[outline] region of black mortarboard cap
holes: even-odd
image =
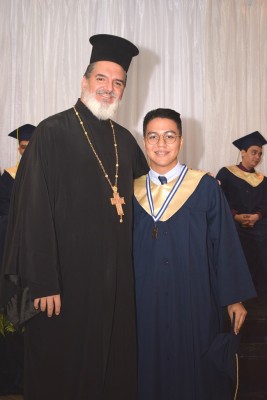
[[[235,317],[234,315],[231,328],[231,332],[221,333],[217,334],[212,343],[206,354],[207,359],[210,365],[217,371],[226,375],[231,379],[233,383],[237,383],[237,356],[240,343],[240,335],[238,332],[237,336],[234,331],[234,325]]]
[[[236,147],[240,150],[246,150],[251,146],[257,146],[261,147],[267,143],[267,142],[263,136],[257,131],[255,131],[234,141],[233,144]]]
[[[29,141],[32,135],[32,134],[36,127],[30,124],[25,124],[11,132],[8,136],[9,136],[16,139],[20,142],[26,140],[24,141]]]
[[[139,51],[137,47],[129,41],[121,37],[105,34],[99,34],[97,35],[91,36],[89,40],[93,47],[90,60],[90,64],[99,61],[110,61],[121,65],[123,69],[127,72],[133,57],[139,54]]]

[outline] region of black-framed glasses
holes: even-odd
[[[155,132],[149,132],[145,137],[149,144],[153,145],[158,144],[158,141],[159,143],[161,136],[166,144],[172,144],[176,141],[178,137],[181,137],[181,135],[178,135],[171,131],[167,131],[169,132],[165,132],[162,134],[161,135]]]

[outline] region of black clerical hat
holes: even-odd
[[[246,150],[251,146],[257,146],[261,147],[267,143],[267,142],[263,136],[257,131],[255,131],[234,141],[233,143],[235,147],[236,147],[240,150]]]
[[[26,140],[24,141],[29,141],[32,135],[32,134],[36,127],[30,124],[26,124],[20,127],[19,127],[10,133],[9,133],[8,137],[9,136],[16,139],[20,142]]]
[[[139,51],[137,47],[129,41],[121,37],[105,34],[98,34],[98,35],[91,36],[89,40],[93,47],[90,60],[90,64],[99,61],[110,61],[121,65],[123,69],[127,72],[130,64],[133,57],[139,54]]]
[[[217,371],[226,375],[235,383],[237,382],[238,376],[237,377],[238,369],[238,361],[237,356],[240,343],[240,334],[235,335],[234,330],[234,324],[235,318],[233,318],[231,329],[231,332],[217,334],[206,354],[207,359],[210,365]]]

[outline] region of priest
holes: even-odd
[[[19,167],[12,197],[6,249],[4,258],[5,282],[10,284],[6,308],[9,317],[16,326],[25,324],[25,369],[24,394],[25,400],[81,400],[85,399],[104,400],[136,400],[136,357],[135,312],[131,248],[133,179],[147,172],[147,165],[144,155],[129,131],[112,120],[125,89],[127,72],[133,57],[139,53],[137,47],[124,38],[103,34],[91,36],[90,42],[93,46],[89,65],[82,79],[81,97],[70,109],[48,118],[39,124]]]

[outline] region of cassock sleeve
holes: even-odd
[[[248,267],[228,204],[223,192],[214,179],[210,193],[210,206],[207,216],[208,220],[209,238],[209,252],[210,262],[214,270],[217,290],[219,295],[219,302],[221,306],[232,304],[245,300],[249,298],[256,297],[256,293]]]
[[[19,325],[36,313],[33,307],[33,299],[60,293],[60,284],[56,234],[54,226],[53,207],[54,198],[53,187],[51,183],[51,169],[48,169],[49,159],[49,143],[42,128],[37,128],[34,137],[25,152],[18,169],[11,200],[5,250],[3,262],[2,294],[7,310],[8,317],[15,325]]]

